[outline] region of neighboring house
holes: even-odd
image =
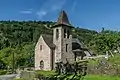
[[[53,31],[53,35],[41,35],[36,45],[35,50],[35,70],[53,70],[55,67],[55,63],[60,62],[66,63],[67,62],[71,63],[76,60],[77,60],[77,58],[81,57],[82,60],[84,58],[82,57],[87,55],[83,52],[88,50],[82,47],[83,46],[79,41],[78,39],[73,39],[71,33],[72,31],[71,30],[73,27],[69,22],[67,15],[65,12],[66,11],[61,11],[60,15],[57,22],[54,26],[52,26]]]

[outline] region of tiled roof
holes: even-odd
[[[64,24],[69,25],[70,24],[66,13],[65,11],[61,11],[61,12],[58,19],[57,24]]]
[[[55,44],[53,44],[53,36],[51,35],[42,35],[43,38],[47,45],[51,48],[55,48]]]
[[[68,17],[65,11],[63,9],[60,13],[59,17],[58,18],[57,23],[52,27],[55,27],[59,25],[64,25],[68,26],[72,28],[73,27],[69,22]]]

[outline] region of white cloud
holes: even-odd
[[[30,10],[25,10],[19,12],[22,14],[32,14],[33,9],[28,9]]]
[[[41,18],[47,14],[47,12],[43,10],[39,11],[38,10],[37,14],[39,18]]]
[[[50,12],[52,12],[62,9],[66,1],[67,0],[47,0],[49,1],[45,2],[46,3],[42,5],[39,11],[36,12],[37,15],[39,19],[41,19],[45,16]]]

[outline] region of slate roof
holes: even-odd
[[[83,44],[81,45],[78,39],[74,38],[72,40],[72,51],[74,52],[78,52],[77,55],[82,55],[80,53],[83,51],[88,51],[88,49],[84,48]],[[45,42],[51,49],[55,49],[55,44],[53,44],[53,36],[51,35],[42,35],[43,38]],[[84,54],[86,54],[85,52]]]
[[[86,50],[85,45],[84,47],[84,43],[83,45],[77,38],[72,38],[72,47],[73,51],[75,49],[81,49]]]
[[[53,44],[53,36],[51,35],[42,35],[43,38],[47,45],[51,48],[55,48],[55,44]]]
[[[79,40],[77,38],[73,38],[72,41],[72,50],[75,54],[77,51],[77,55],[81,55],[82,53],[84,56],[89,54],[88,51],[87,47],[86,49],[83,43],[82,45],[81,41],[80,43]],[[88,52],[83,52],[83,51],[87,51]],[[84,53],[85,54],[83,54],[83,53]]]
[[[69,22],[66,12],[63,10],[61,11],[56,24],[53,26],[51,27],[56,27],[62,25],[64,25],[68,27],[73,28],[73,27]]]
[[[77,50],[78,52],[78,48],[80,50],[84,50],[85,49],[83,45],[81,45],[78,39],[74,38],[72,40],[72,50],[76,51]],[[53,44],[53,36],[51,35],[44,35],[46,34],[42,35],[43,38],[46,44],[51,48],[55,48],[55,44]]]
[[[71,51],[75,52],[82,52],[82,50],[80,49],[75,49]]]
[[[73,52],[74,53],[75,53],[79,56],[83,55],[84,57],[86,55],[83,50],[79,49],[72,50]]]

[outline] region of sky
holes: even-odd
[[[57,19],[61,10],[65,10],[68,15],[69,20],[72,25],[77,27],[90,29],[93,30],[99,31],[104,27],[105,29],[116,30],[120,31],[120,0],[0,0],[0,20],[17,20],[21,21],[26,20],[34,20],[51,21],[57,21]]]

